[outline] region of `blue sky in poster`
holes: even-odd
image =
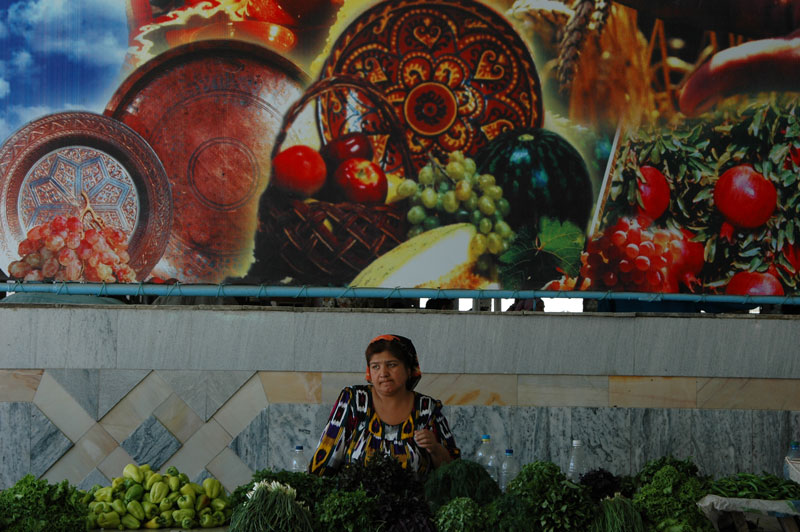
[[[126,50],[128,34],[124,0],[0,0],[0,143],[28,121],[51,113],[69,110],[86,110],[100,113],[121,81],[121,69]]]

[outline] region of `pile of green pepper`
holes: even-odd
[[[206,478],[201,485],[190,481],[186,474],[180,472],[173,466],[168,468],[164,474],[153,472],[147,464],[140,466],[128,463],[123,470],[122,476],[113,479],[111,486],[103,487],[95,485],[84,495],[84,502],[89,506],[88,523],[89,530],[97,528],[127,530],[178,527],[185,529],[218,527],[228,523],[232,512],[230,502],[220,482],[213,478]]]
[[[746,473],[741,473],[735,475],[719,479],[713,482],[710,493],[724,497],[769,500],[800,500],[800,484],[769,474],[758,475]]]

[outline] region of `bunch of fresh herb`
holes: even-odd
[[[747,498],[769,500],[800,500],[800,485],[790,480],[783,479],[771,474],[756,475],[748,473],[740,473],[731,476],[718,479],[713,482],[710,489],[710,493],[725,497]]]
[[[368,496],[362,488],[355,491],[342,491],[334,488],[323,501],[320,506],[320,513],[318,519],[324,529],[333,532],[343,531],[352,532],[372,532],[380,529],[380,520],[377,513],[378,507],[376,498]]]
[[[593,518],[595,509],[585,487],[569,481],[556,465],[551,462],[538,461],[525,465],[517,477],[509,483],[507,491],[518,496],[525,502],[533,525],[543,532],[551,532],[569,530],[585,530],[589,523]]]
[[[0,530],[7,532],[75,532],[87,530],[87,507],[81,500],[82,494],[65,480],[58,484],[49,484],[47,480],[40,480],[29,474],[20,479],[15,485],[0,493]]]
[[[676,458],[671,455],[667,455],[648,461],[635,477],[635,482],[637,490],[638,488],[653,481],[654,474],[667,465],[674,467],[680,474],[688,477],[695,476],[699,476],[699,469],[690,456],[683,460]]]
[[[589,528],[589,532],[644,532],[645,528],[641,514],[634,506],[631,500],[618,494],[612,498],[605,498],[600,503],[600,511],[592,522]]]
[[[436,513],[441,506],[458,497],[468,497],[475,501],[478,505],[483,506],[489,503],[501,494],[499,487],[483,466],[473,461],[462,459],[452,461],[437,468],[429,477],[425,484],[425,495],[432,512]]]
[[[653,474],[651,481],[641,486],[633,498],[634,505],[650,525],[658,530],[660,526],[669,524],[669,530],[704,531],[714,530],[710,522],[701,512],[696,503],[709,492],[709,484],[706,479],[682,472],[671,465],[665,465]]]
[[[287,485],[276,482],[259,481],[247,495],[247,500],[233,511],[229,528],[229,532],[313,532],[313,527],[310,512],[304,504],[296,500],[296,493],[294,489]]]
[[[246,494],[253,489],[254,484],[261,481],[276,482],[288,485],[295,489],[297,500],[304,503],[312,510],[314,514],[318,514],[317,507],[334,487],[333,481],[329,478],[316,476],[301,472],[275,471],[268,469],[254,471],[251,482],[238,487],[231,495],[231,507],[235,508],[246,500]]]
[[[337,486],[340,490],[354,491],[362,487],[368,495],[377,498],[378,513],[384,521],[386,532],[400,531],[411,532],[435,532],[430,509],[424,498],[424,486],[414,477],[413,473],[406,469],[394,458],[377,452],[367,460],[366,464],[356,463],[345,464],[335,478]]]
[[[472,499],[468,497],[456,497],[438,509],[436,513],[436,527],[439,532],[483,532],[487,529],[487,517],[485,511]]]
[[[511,493],[504,493],[489,504],[485,508],[487,516],[487,530],[497,530],[505,532],[527,532],[531,530],[531,522],[527,512],[527,504],[519,497]]]

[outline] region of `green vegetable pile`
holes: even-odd
[[[569,481],[556,464],[549,462],[537,461],[524,466],[518,476],[510,482],[507,491],[520,497],[527,506],[530,522],[543,532],[551,532],[567,530],[585,530],[589,523],[594,517],[595,509],[585,487]]]
[[[58,484],[50,484],[47,480],[37,479],[29,474],[20,479],[14,486],[0,493],[0,530],[7,532],[77,532],[87,530],[87,508],[82,494],[65,480]]]
[[[111,486],[94,485],[85,495],[84,501],[88,503],[89,515],[83,514],[90,529],[100,528],[109,529],[155,529],[173,527],[186,529],[197,528],[211,528],[224,525],[229,521],[232,511],[231,504],[220,482],[213,478],[206,478],[201,485],[190,481],[187,475],[178,471],[174,466],[167,468],[164,474],[152,471],[149,465],[128,464],[123,468],[122,476],[113,478]]]
[[[455,498],[468,497],[481,506],[488,504],[501,494],[499,487],[483,466],[473,461],[463,459],[459,459],[441,466],[432,473],[425,484],[425,495],[432,512],[436,513],[439,508]]]
[[[436,513],[436,527],[439,532],[482,532],[487,530],[487,517],[485,511],[472,499],[468,497],[457,497],[440,507]]]
[[[335,489],[322,501],[319,519],[323,529],[332,532],[340,531],[355,532],[372,532],[380,529],[380,517],[378,513],[377,499],[368,495],[364,490],[360,489],[351,492]]]
[[[742,473],[719,479],[712,483],[709,493],[725,497],[770,500],[800,500],[800,485],[790,480],[785,480],[770,474],[757,475],[746,473]]]
[[[645,532],[644,523],[641,514],[637,510],[630,499],[618,494],[611,498],[605,498],[600,503],[600,511],[592,522],[589,528],[589,532]]]
[[[660,531],[678,532],[713,531],[712,525],[695,504],[709,492],[709,483],[707,479],[696,475],[697,467],[687,462],[679,469],[669,463],[654,471],[651,477],[652,465],[640,477],[645,481],[633,496],[634,506],[654,529]],[[675,462],[674,458],[665,460]]]
[[[270,482],[262,481],[256,483],[247,500],[233,512],[229,532],[310,532],[314,530],[309,509],[302,503],[297,501],[295,489],[275,481]]]

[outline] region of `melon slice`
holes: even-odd
[[[480,288],[490,281],[473,273],[473,268],[478,257],[470,251],[470,243],[477,230],[469,222],[444,226],[427,231],[399,245],[370,264],[349,284],[353,287],[392,288]]]

